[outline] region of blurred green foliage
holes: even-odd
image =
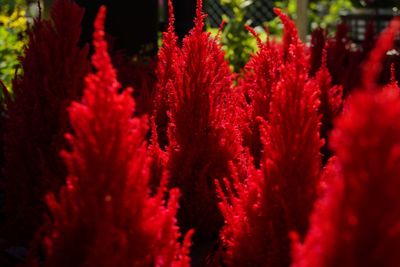
[[[235,72],[239,72],[242,67],[247,63],[251,53],[255,51],[256,44],[254,39],[249,32],[245,29],[245,25],[249,25],[251,21],[246,21],[245,17],[248,7],[253,4],[253,0],[221,0],[221,4],[225,6],[231,10],[233,15],[231,18],[225,14],[223,15],[223,19],[226,23],[221,33],[221,40],[226,56]]]
[[[311,29],[315,29],[316,27],[320,27],[327,28],[333,30],[339,21],[340,19],[340,13],[346,10],[349,10],[353,8],[353,6],[350,0],[334,0],[336,1],[328,0],[321,0],[317,1],[311,1],[310,6],[310,12],[309,16]]]
[[[309,10],[308,14],[309,26],[309,31],[311,31],[318,27],[326,28],[331,31],[334,31],[337,24],[340,20],[340,13],[343,11],[350,10],[354,7],[351,0],[309,0]],[[275,1],[275,6],[284,10],[289,14],[291,18],[296,19],[296,0],[282,0],[278,1]],[[271,33],[279,33],[281,29],[278,22],[276,17],[269,25],[271,29]]]
[[[27,40],[26,32],[27,28],[26,11],[26,5],[20,0],[0,0],[0,78],[9,90],[11,91],[11,81],[15,74],[15,71],[19,64],[19,57],[22,53]],[[2,99],[2,94],[0,91],[0,96]]]
[[[227,14],[223,14],[222,17],[226,24],[222,30],[221,35],[221,40],[226,56],[235,72],[239,72],[241,68],[245,65],[252,53],[257,50],[257,44],[255,38],[245,29],[245,25],[250,25],[251,21],[246,20],[246,13],[248,9],[256,0],[220,0],[222,4],[231,10],[233,16],[229,17]],[[318,27],[326,28],[330,31],[334,31],[336,26],[340,19],[340,12],[352,9],[353,5],[351,0],[309,0],[309,32]],[[275,7],[282,9],[286,12],[294,19],[296,19],[296,0],[280,0],[274,2]],[[275,39],[279,39],[282,33],[283,27],[278,17],[268,22],[265,22],[265,27]],[[266,34],[261,26],[255,30],[260,34],[263,40]],[[217,29],[209,29],[209,31],[215,34],[218,32]]]

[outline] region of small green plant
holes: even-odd
[[[26,33],[27,25],[25,5],[23,5],[21,1],[16,1],[13,5],[1,2],[0,11],[0,78],[9,90],[11,90],[11,82],[19,63],[19,56],[22,54],[24,46],[26,42]],[[0,98],[4,97],[0,91]]]
[[[226,56],[235,72],[239,72],[241,68],[243,68],[249,58],[251,53],[255,51],[256,47],[255,40],[245,28],[245,25],[249,25],[251,21],[246,21],[245,15],[249,6],[253,4],[253,0],[221,0],[221,4],[229,8],[234,16],[230,17],[224,13],[223,19],[226,23],[221,35],[221,39]]]
[[[314,1],[310,2],[309,10],[311,11],[309,16],[311,29],[315,29],[316,27],[320,27],[327,28],[330,30],[334,30],[335,26],[338,22],[340,18],[340,12],[352,9],[353,6],[350,0],[338,0],[334,1],[326,0],[320,1]]]
[[[353,5],[351,0],[338,0],[334,1],[328,0],[310,0],[308,10],[309,30],[311,31],[318,27],[326,28],[333,31],[340,18],[340,12],[352,9]],[[289,14],[291,18],[296,19],[296,0],[282,0],[275,2],[275,6],[284,10]],[[277,19],[275,19],[268,24],[271,32],[271,34],[279,34],[280,32],[279,24]]]

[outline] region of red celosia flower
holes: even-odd
[[[284,26],[284,33],[282,43],[282,48],[283,58],[284,62],[289,62],[296,63],[297,70],[303,69],[308,67],[307,62],[303,59],[305,59],[304,50],[304,46],[299,39],[297,29],[293,21],[289,17],[282,13],[279,9],[275,8],[274,11],[278,16],[282,22]]]
[[[44,266],[54,267],[69,266],[122,266],[189,266],[188,250],[190,235],[186,237],[182,247],[177,240],[179,235],[175,217],[178,206],[178,190],[174,189],[167,191],[165,178],[154,196],[150,196],[150,191],[148,187],[151,159],[147,153],[145,137],[148,130],[146,117],[140,118],[132,118],[135,104],[129,88],[121,94],[118,93],[120,86],[116,79],[116,73],[107,52],[107,44],[104,40],[103,26],[105,18],[105,8],[102,7],[95,22],[94,44],[95,52],[91,60],[97,72],[86,77],[86,86],[82,102],[74,102],[69,109],[70,119],[74,133],[67,136],[72,148],[70,152],[61,152],[68,167],[67,185],[62,188],[59,199],[52,194],[47,196],[47,203],[51,213],[52,221],[45,240],[47,252]],[[168,201],[163,200],[168,192]]]
[[[377,88],[376,84],[381,63],[380,61],[393,40],[396,30],[400,30],[400,19],[392,23],[388,31],[381,37],[368,62],[368,66],[374,66],[371,70],[366,71],[364,79],[365,91],[359,92],[352,96],[347,103],[344,113],[337,122],[332,137],[332,146],[337,155],[338,161],[337,167],[331,170],[330,180],[325,190],[325,194],[317,203],[311,220],[312,225],[304,243],[295,245],[293,267],[365,266],[398,266],[398,250],[400,243],[399,221],[400,203],[398,199],[400,183],[400,96],[397,86],[387,86],[382,91],[367,90]]]
[[[314,77],[320,89],[321,93],[320,99],[321,103],[319,108],[321,116],[321,136],[324,140],[328,140],[328,134],[332,128],[333,121],[340,112],[342,107],[343,87],[340,85],[335,85],[328,68],[328,52],[333,51],[327,49],[327,43],[331,42],[332,40],[325,36],[325,31],[319,27],[312,33],[312,37],[310,51],[310,65],[309,76]],[[325,143],[321,150],[324,158],[324,163],[329,158],[331,153],[326,142]]]
[[[229,181],[225,181],[225,188],[218,187],[217,191],[221,199],[220,208],[225,220],[225,225],[221,232],[221,238],[226,250],[223,256],[223,261],[226,266],[288,266],[290,262],[288,251],[290,244],[288,236],[288,230],[284,208],[277,192],[277,188],[270,185],[272,176],[270,170],[275,167],[272,162],[267,161],[262,164],[260,170],[253,167],[253,161],[250,156],[247,163],[249,166],[246,173],[233,173],[233,187]],[[241,182],[240,175],[245,175],[246,179],[245,183]]]
[[[326,41],[326,34],[325,30],[321,28],[318,28],[313,31],[311,35],[310,58],[310,69],[309,74],[311,77],[315,76],[315,75],[322,65],[322,61],[323,53],[325,47]]]
[[[298,245],[293,266],[300,267],[359,266],[398,266],[397,250],[400,245],[400,235],[398,229],[400,206],[397,189],[400,185],[400,155],[399,151],[400,143],[400,100],[397,88],[388,88],[379,93],[359,93],[352,97],[349,102],[345,113],[338,122],[332,142],[338,157],[344,181],[333,180],[323,199],[319,201],[312,219],[312,226],[303,246]]]
[[[157,81],[154,102],[154,117],[157,134],[157,142],[163,149],[168,143],[167,131],[169,119],[167,114],[170,109],[169,106],[170,97],[169,96],[170,92],[168,90],[168,83],[172,81],[177,84],[182,82],[182,74],[181,70],[182,60],[181,50],[177,43],[177,36],[175,32],[174,24],[175,20],[174,15],[172,0],[168,0],[169,14],[169,23],[167,32],[163,33],[163,44],[158,55],[158,62],[156,71]]]
[[[316,201],[311,219],[311,225],[303,245],[300,244],[298,235],[293,232],[292,237],[295,242],[293,248],[293,267],[325,267],[329,267],[328,262],[332,260],[334,255],[335,240],[340,233],[340,229],[336,229],[335,225],[337,224],[340,217],[341,201],[337,201],[343,198],[344,187],[343,179],[340,175],[340,170],[338,166],[337,160],[334,156],[327,164],[321,177],[319,194],[320,198]],[[320,245],[323,241],[323,246]]]
[[[285,201],[285,207],[288,213],[289,227],[304,234],[307,228],[308,215],[311,210],[315,195],[315,190],[319,175],[321,162],[319,150],[321,143],[319,132],[320,121],[318,113],[320,90],[315,82],[311,80],[307,80],[308,72],[304,64],[304,49],[296,33],[290,46],[288,56],[288,61],[282,67],[280,79],[273,91],[270,110],[268,137],[270,141],[265,148],[265,157],[276,164],[276,173],[272,174],[279,188],[281,196]],[[286,28],[295,28],[294,23],[280,14]]]
[[[256,166],[260,164],[262,145],[260,139],[259,123],[258,116],[268,121],[269,111],[269,107],[271,99],[272,89],[275,86],[279,79],[280,73],[280,67],[282,63],[282,55],[278,48],[272,45],[268,39],[266,43],[258,42],[259,50],[256,54],[252,56],[249,62],[245,67],[243,77],[239,80],[239,84],[235,90],[240,94],[242,94],[242,99],[237,102],[243,102],[244,109],[247,114],[244,121],[245,125],[243,136],[245,145],[250,148],[250,152],[254,158]],[[254,33],[257,39],[258,37],[254,31]]]
[[[158,90],[162,90],[161,94],[167,94],[168,106],[169,119],[168,128],[167,167],[171,177],[170,186],[180,187],[182,193],[181,206],[178,217],[184,232],[191,228],[195,228],[197,244],[202,247],[202,242],[213,245],[218,237],[218,232],[223,220],[217,205],[214,183],[214,179],[218,179],[229,176],[228,162],[236,159],[241,151],[241,140],[235,124],[235,111],[232,90],[232,75],[228,64],[224,59],[224,54],[220,46],[210,34],[203,31],[205,16],[202,11],[202,1],[198,0],[197,15],[195,22],[195,26],[183,42],[182,48],[176,48],[174,35],[172,33],[172,22],[170,22],[170,30],[164,37],[167,43],[161,52],[160,64],[165,65],[158,71],[159,79]]]
[[[332,86],[332,80],[331,76],[327,67],[327,53],[325,48],[322,53],[322,63],[320,69],[316,74],[315,79],[320,89],[320,99],[321,103],[319,108],[321,116],[321,137],[327,140],[329,132],[333,129],[333,122],[336,117],[340,114],[342,108],[343,96],[343,91],[342,86],[337,86],[339,85]],[[322,151],[325,161],[329,158],[330,152],[327,145],[327,142],[325,142]]]
[[[58,191],[64,180],[66,170],[63,163],[57,156],[59,151],[65,144],[64,133],[70,129],[66,109],[70,102],[81,97],[84,78],[90,67],[87,57],[87,50],[77,47],[80,36],[80,26],[83,10],[69,0],[59,0],[54,3],[51,15],[51,21],[36,20],[29,34],[29,41],[22,62],[23,74],[17,77],[13,87],[15,101],[8,101],[7,105],[8,119],[6,123],[5,144],[4,190],[6,197],[6,214],[8,223],[2,234],[17,242],[25,242],[31,239],[35,229],[39,226],[42,219],[42,214],[45,210],[43,202],[44,195],[50,190]]]
[[[346,24],[339,24],[334,38],[328,38],[326,46],[328,56],[327,60],[328,68],[332,77],[332,85],[342,85],[344,95],[348,95],[352,90],[360,85],[361,63],[364,57],[363,53],[359,49],[355,49],[348,35],[348,28]]]
[[[376,43],[375,47],[369,55],[367,60],[363,67],[363,87],[368,90],[369,89],[374,89],[374,87],[377,87],[377,81],[379,81],[382,69],[382,62],[385,58],[386,52],[392,48],[395,39],[397,35],[396,33],[397,27],[396,29],[397,24],[400,24],[400,19],[395,19],[392,24],[380,37]]]
[[[361,46],[352,43],[348,35],[348,30],[346,25],[342,24],[338,26],[335,38],[327,38],[328,68],[332,77],[332,81],[333,85],[342,85],[344,95],[347,96],[353,90],[363,85],[361,79],[363,70],[362,66],[368,58],[370,52],[375,44],[375,35],[374,22],[370,22],[367,26],[364,40]],[[391,53],[393,54],[384,56],[384,63],[381,71],[378,75],[379,79],[379,84],[386,84],[390,82],[390,67],[393,62],[396,66],[400,66],[400,56],[396,53]],[[398,71],[397,76],[399,77],[400,71]],[[374,68],[374,66],[367,66],[370,67]],[[371,76],[370,79],[374,79]]]
[[[261,134],[264,147],[264,151],[260,171],[249,166],[246,182],[241,186],[239,179],[234,178],[234,185],[235,193],[229,193],[231,187],[227,186],[227,200],[222,202],[220,206],[226,221],[226,225],[222,232],[222,238],[227,250],[224,260],[228,266],[288,266],[290,262],[290,248],[289,231],[296,231],[302,236],[306,233],[308,226],[308,217],[312,210],[313,204],[316,197],[321,165],[319,128],[320,122],[318,111],[319,101],[319,89],[314,80],[308,80],[308,70],[304,64],[304,47],[297,35],[294,24],[288,17],[277,11],[283,22],[287,33],[284,46],[286,58],[281,67],[279,80],[272,89],[269,115]],[[224,198],[223,190],[219,189],[220,195]]]
[[[396,69],[394,64],[392,64],[391,67],[390,75],[391,79],[390,77],[390,82],[387,86],[398,88],[400,90],[399,84],[396,79]]]

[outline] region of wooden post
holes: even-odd
[[[297,0],[296,14],[297,16],[296,22],[299,33],[299,36],[304,43],[305,43],[308,32],[308,0]]]

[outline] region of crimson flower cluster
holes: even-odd
[[[387,56],[400,29],[400,19],[395,19],[381,37],[375,40],[373,23],[369,25],[364,43],[355,50],[345,25],[339,25],[333,38],[320,28],[313,32],[310,49],[299,38],[294,22],[280,10],[274,10],[284,27],[282,42],[261,39],[251,27],[246,28],[258,41],[258,50],[239,74],[232,73],[220,44],[220,37],[206,32],[202,0],[198,0],[194,27],[180,43],[177,38],[172,0],[168,1],[169,23],[156,61],[144,68],[129,64],[120,54],[109,53],[104,30],[106,8],[101,7],[94,25],[93,54],[89,63],[87,49],[77,47],[83,11],[69,0],[56,0],[50,21],[38,19],[29,32],[29,43],[21,62],[23,71],[14,81],[14,95],[6,95],[5,162],[1,188],[6,192],[6,224],[2,226],[0,234],[15,244],[31,244],[27,266],[38,267],[131,267],[135,266],[186,267],[192,266],[229,267],[257,266],[262,267],[398,266],[400,207],[400,98],[397,80],[400,56]],[[119,82],[135,86],[124,89]]]
[[[87,76],[82,100],[71,104],[68,110],[73,133],[66,135],[72,150],[61,152],[62,156],[68,168],[68,176],[58,198],[53,194],[48,194],[46,200],[52,220],[44,230],[46,232],[44,240],[46,254],[44,266],[154,266],[190,266],[188,256],[191,232],[187,234],[182,246],[177,240],[180,236],[175,218],[178,207],[179,190],[166,190],[167,177],[165,175],[155,195],[151,195],[148,186],[150,175],[151,158],[147,151],[145,136],[148,130],[147,117],[132,117],[136,103],[131,96],[132,90],[128,89],[119,95],[120,85],[117,80],[117,76],[107,52],[107,44],[104,40],[104,23],[106,11],[102,6],[96,20],[93,41],[95,51],[92,57],[92,63],[97,71]],[[168,201],[164,200],[168,193]]]

